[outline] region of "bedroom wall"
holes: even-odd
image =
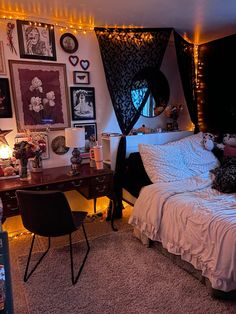
[[[84,34],[82,32],[76,35],[79,42],[79,49],[75,54],[81,59],[89,60],[90,64],[88,70],[90,73],[90,85],[85,85],[95,87],[96,120],[82,121],[80,122],[96,122],[99,141],[101,132],[121,132],[116,119],[108,91],[97,39],[94,32],[91,31]],[[172,35],[166,52],[161,69],[168,79],[170,86],[170,104],[176,102],[185,104],[180,78],[177,65],[174,45]],[[10,80],[8,64],[8,60],[20,60],[16,27],[13,33],[13,42],[18,54],[12,53],[7,43],[6,28],[8,20],[1,20],[0,27],[0,40],[3,41],[5,58],[5,63],[7,71],[6,75],[0,77],[6,77]],[[81,67],[78,65],[74,67],[70,63],[68,58],[70,54],[64,52],[60,46],[60,37],[62,34],[58,28],[55,28],[55,35],[57,59],[57,63],[65,63],[67,71],[68,91],[69,95],[69,87],[73,86],[73,71],[77,70],[82,71]],[[12,103],[13,117],[6,119],[0,119],[0,128],[3,130],[10,129],[13,131],[6,136],[11,148],[14,143],[14,138],[17,132],[14,106],[12,97]],[[63,155],[55,155],[50,146],[50,158],[44,161],[44,167],[49,167],[70,164],[69,160],[71,155],[70,151]],[[166,123],[166,118],[163,114],[155,118],[147,118],[141,117],[134,127],[140,127],[143,123],[148,127],[156,128],[157,127],[164,128]],[[186,104],[179,120],[179,127],[184,130],[192,128]],[[48,132],[49,140],[49,145],[57,135],[64,135],[64,130],[52,131]],[[71,121],[71,123],[78,123],[78,121]],[[13,19],[11,22],[16,23]],[[27,61],[26,58],[21,60]],[[36,60],[27,60],[30,61],[38,61]]]

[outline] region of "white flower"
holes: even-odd
[[[36,112],[38,112],[44,109],[43,105],[41,104],[41,100],[42,101],[40,97],[31,97],[31,103],[29,105],[29,110],[32,111],[32,110]]]
[[[55,94],[54,91],[49,91],[51,92],[46,93],[46,98],[43,99],[43,103],[44,105],[48,103],[50,107],[51,105],[51,107],[55,106],[55,101],[54,103],[55,98]]]
[[[41,92],[42,94],[43,90],[42,86],[42,82],[38,77],[34,77],[32,81],[31,82],[32,85],[29,87],[30,91],[39,90],[39,92]]]

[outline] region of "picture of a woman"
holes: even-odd
[[[26,53],[33,55],[50,56],[52,55],[50,47],[47,47],[46,42],[47,41],[42,40],[41,37],[40,33],[38,28],[33,26],[28,26],[25,31],[26,47]],[[46,35],[45,33],[44,38]]]
[[[84,120],[95,119],[95,103],[94,88],[92,87],[83,88],[75,87],[71,87],[72,112],[73,120]]]

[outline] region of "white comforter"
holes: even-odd
[[[169,252],[180,255],[185,260],[191,263],[196,269],[200,269],[205,277],[209,278],[213,288],[225,291],[236,290],[236,194],[224,194],[210,188],[212,180],[209,174],[203,174],[203,175],[186,179],[180,181],[164,183],[156,183],[143,188],[135,204],[129,223],[137,228],[152,240],[161,241],[163,245]]]

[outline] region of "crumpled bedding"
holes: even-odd
[[[211,188],[212,182],[212,177],[210,173],[206,173],[201,175],[173,182],[159,182],[145,187],[141,190],[140,195],[135,203],[129,222],[152,240],[161,241],[163,246],[170,252],[181,256],[182,259],[189,262],[197,269],[201,270],[203,275],[209,279],[214,289],[218,289],[226,292],[232,290],[236,290],[236,193],[232,194],[225,194]]]

